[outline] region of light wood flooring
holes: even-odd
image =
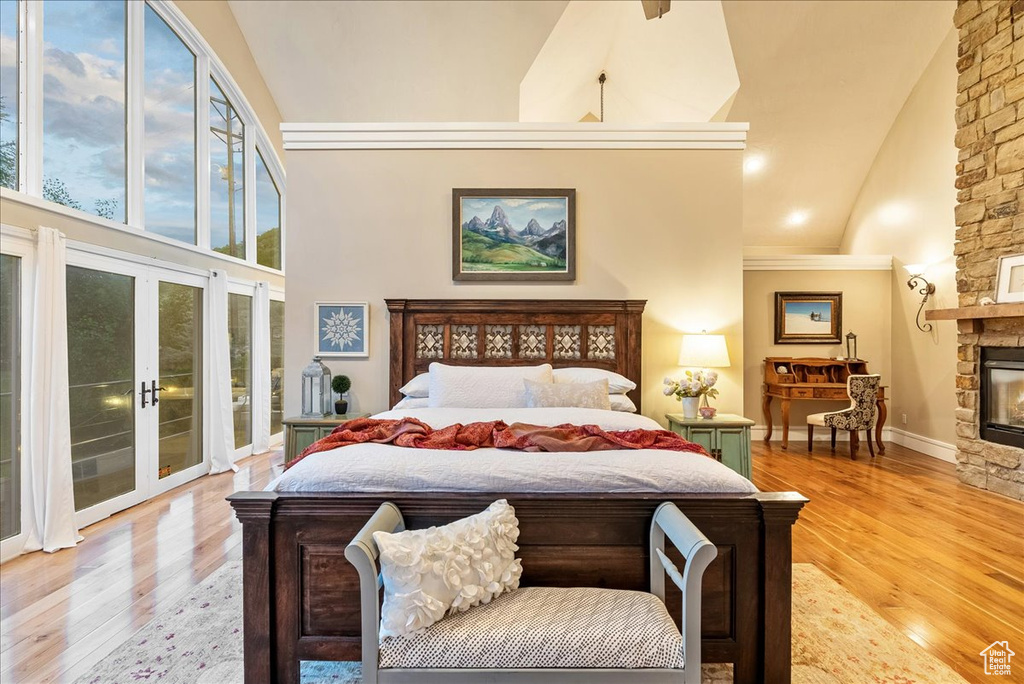
[[[852,462],[843,443],[834,455],[822,446],[809,456],[805,447],[794,443],[788,452],[754,443],[754,482],[764,490],[797,490],[811,499],[794,531],[794,561],[814,563],[917,642],[973,682],[986,682],[978,652],[994,640],[1009,640],[1011,648],[1024,655],[1024,504],[958,484],[953,466],[892,444],[873,462],[864,448]],[[223,497],[238,489],[261,488],[269,481],[271,464],[281,462],[279,453],[246,458],[238,473],[205,477],[87,528],[83,545],[53,554],[32,553],[0,566],[0,682],[73,682],[159,612],[166,610],[223,563],[240,557],[240,529]],[[1015,681],[1024,681],[1024,657],[1014,663]]]

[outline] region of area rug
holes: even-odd
[[[798,684],[848,684],[852,682],[871,682],[877,684],[965,684],[965,680],[897,630],[859,600],[811,564],[795,564],[793,575],[793,683]],[[166,684],[243,684],[241,617],[242,603],[240,563],[234,561],[215,572],[181,602],[146,625],[74,684],[136,684],[143,681]],[[303,662],[301,684],[357,684],[361,681],[359,663]],[[725,684],[732,681],[731,666],[705,665],[703,677],[704,684]]]

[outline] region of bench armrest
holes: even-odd
[[[345,548],[345,557],[357,570],[359,577],[361,613],[363,682],[376,683],[379,643],[380,615],[379,592],[382,585],[376,562],[380,552],[373,538],[373,532],[380,531],[391,533],[405,529],[404,520],[397,506],[390,502],[384,502]]]
[[[650,539],[650,580],[651,592],[665,602],[665,579],[666,573],[680,589],[682,594],[681,631],[683,642],[683,657],[686,682],[699,682],[701,658],[701,612],[702,580],[705,570],[717,556],[717,548],[672,502],[664,502],[656,510],[651,524]],[[666,536],[685,559],[682,573],[664,553]]]

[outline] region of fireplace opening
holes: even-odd
[[[981,347],[981,388],[980,435],[983,440],[1024,448],[1024,348],[1005,348]]]

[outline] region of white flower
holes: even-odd
[[[663,391],[664,395],[666,396],[670,396],[674,394],[675,390],[673,387],[665,387]]]
[[[339,311],[330,315],[322,320],[324,325],[323,334],[324,339],[341,350],[353,343],[359,338],[360,324],[356,317],[343,311]]]
[[[663,384],[668,385],[673,385],[675,381],[670,377],[666,376],[663,381]]]
[[[433,597],[418,590],[409,594],[400,594],[396,596],[407,609],[405,624],[406,630],[410,632],[417,632],[422,630],[441,619],[445,612],[444,604]],[[393,620],[397,615],[390,615]]]
[[[468,584],[463,586],[461,590],[452,603],[452,607],[451,612],[463,612],[477,603],[482,597],[483,591],[481,586]]]

